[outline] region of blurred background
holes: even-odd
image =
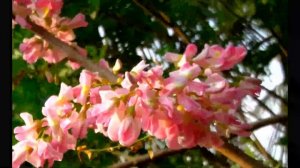
[[[237,115],[242,120],[248,123],[258,122],[263,119],[287,115],[288,111],[287,59],[288,55],[287,47],[288,35],[287,21],[288,5],[288,0],[146,0],[142,1],[136,0],[116,0],[112,1],[104,0],[64,0],[62,16],[72,17],[81,12],[86,15],[86,19],[89,23],[88,27],[75,30],[77,44],[87,49],[89,58],[96,62],[101,58],[107,59],[112,67],[118,57],[123,63],[123,71],[129,70],[142,59],[151,65],[160,64],[167,69],[168,65],[163,58],[164,53],[169,52],[182,53],[188,43],[195,43],[201,51],[205,44],[219,44],[225,47],[230,43],[237,45],[243,45],[249,50],[243,62],[231,70],[225,73],[226,77],[230,79],[236,78],[240,75],[248,75],[262,80],[262,92],[258,98],[250,97],[245,98]],[[74,86],[78,84],[79,70],[73,71],[62,62],[58,64],[52,65],[40,60],[36,64],[30,65],[24,61],[18,48],[23,39],[32,36],[31,32],[16,26],[13,30],[13,91],[12,95],[13,103],[13,128],[24,123],[18,115],[22,112],[31,112],[36,119],[42,119],[41,109],[48,97],[58,93],[61,82]],[[271,167],[287,167],[287,138],[287,118],[268,126],[257,129],[249,138],[234,137],[230,140],[251,157],[260,160]],[[88,167],[105,167],[120,161],[133,159],[137,156],[150,154],[165,147],[163,143],[154,139],[137,143],[133,148],[123,148],[116,150],[103,150],[103,152],[93,153],[91,160],[84,154],[78,155],[75,151],[66,152],[63,162],[55,162],[54,167],[60,168],[65,167],[79,168]],[[212,149],[194,148],[186,150],[144,163],[139,167],[239,167]],[[100,134],[95,134],[90,130],[87,140],[81,140],[78,144],[88,144],[88,148],[103,149],[116,145]],[[17,143],[12,132],[13,144]]]

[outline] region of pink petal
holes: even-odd
[[[166,60],[166,61],[174,63],[177,62],[181,59],[182,55],[181,55],[174,53],[167,52],[164,57]]]
[[[118,133],[120,128],[121,122],[121,121],[117,114],[114,114],[111,118],[111,119],[108,126],[107,133],[109,138],[113,141],[118,141],[119,139]]]
[[[198,50],[196,45],[194,44],[188,44],[188,45],[185,50],[184,54],[187,58],[188,60],[192,58],[197,52],[197,50]]]
[[[220,75],[216,73],[209,75],[205,83],[207,83],[209,86],[210,87],[206,89],[206,92],[213,93],[219,92],[223,90],[227,85],[226,79],[225,79]]]
[[[129,146],[133,144],[137,139],[139,137],[141,128],[141,123],[136,119],[131,118],[133,117],[127,117],[123,119],[119,129],[118,135],[120,144],[124,146]]]
[[[89,24],[85,21],[85,15],[81,14],[83,13],[78,13],[69,23],[69,25],[68,25],[70,29],[75,29],[81,27],[85,27]]]

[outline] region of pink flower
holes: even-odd
[[[193,57],[193,61],[201,66],[201,67],[206,68],[211,68],[214,70],[221,70],[221,71],[230,69],[236,64],[240,62],[246,55],[246,49],[243,47],[239,46],[235,47],[231,44],[228,45],[225,49],[218,45],[214,45],[210,46],[206,44],[205,44],[204,48],[201,53],[194,58]]]
[[[94,87],[96,88],[91,88],[89,97],[91,98],[89,100],[91,104],[96,104],[101,103],[101,98],[99,93],[100,89],[100,87]]]
[[[144,60],[143,60],[139,62],[136,66],[131,69],[131,73],[132,72],[136,74],[140,74],[145,68],[149,66],[147,63],[146,65]]]
[[[93,81],[95,78],[95,74],[86,70],[83,70],[80,75],[79,81],[80,83],[80,89],[81,87],[80,93],[81,94],[77,95],[76,96],[75,102],[79,103],[83,105],[85,104],[90,93],[90,89]]]
[[[224,52],[224,62],[221,68],[221,70],[228,70],[232,68],[233,68],[233,66],[242,61],[246,55],[247,52],[245,47],[239,46],[235,47],[230,44],[231,45],[227,46]]]
[[[27,22],[25,18],[18,15],[16,15],[15,18],[16,23],[18,23],[21,27],[29,29],[31,28],[31,25]]]
[[[197,46],[194,44],[188,44],[183,55],[178,54],[174,53],[171,53],[169,52],[165,54],[165,58],[168,62],[172,62],[173,63],[177,66],[180,67],[185,64],[187,63],[191,63],[192,58],[197,52]]]
[[[61,61],[68,56],[66,54],[65,52],[55,48],[49,49],[51,48],[49,48],[45,50],[43,58],[46,62],[51,63],[57,63]]]
[[[163,74],[163,70],[162,66],[156,66],[152,68],[147,71],[148,72],[143,73],[143,77],[142,81],[138,81],[141,82],[139,85],[142,85],[140,84],[142,83],[146,83],[151,86],[151,87],[155,89],[159,89],[163,87],[163,79],[164,81]]]
[[[64,153],[69,150],[74,150],[76,146],[77,141],[75,137],[68,132],[60,129],[54,134],[52,134],[53,140],[52,138],[51,144],[55,150],[56,149],[58,152],[63,153]]]
[[[188,44],[185,50],[184,54],[187,58],[189,61],[194,55],[195,57],[195,53],[196,54],[198,49],[196,45],[194,44]]]
[[[72,134],[77,140],[78,138],[82,139],[86,137],[88,129],[88,121],[87,119],[82,117],[80,115],[76,118],[76,122],[74,122],[71,129],[72,129]]]
[[[23,54],[23,59],[30,64],[35,63],[38,59],[38,58],[42,56],[43,52],[43,50],[42,41],[34,37],[29,39],[24,39],[22,44],[20,46],[20,50]]]
[[[129,117],[125,117],[120,124],[119,131],[118,130],[118,135],[119,143],[124,146],[129,146],[133,144],[136,141],[140,134],[141,128],[141,122],[131,116],[127,116]]]
[[[35,3],[35,8],[38,14],[43,17],[49,16],[50,18],[53,15],[59,15],[63,4],[62,0],[37,0]]]
[[[12,8],[13,12],[16,16],[22,17],[24,19],[29,15],[31,14],[31,11],[28,7],[27,9],[27,4],[28,6],[31,2],[31,0],[14,0],[12,4]]]
[[[169,126],[171,127],[166,128],[166,133],[167,135],[165,140],[166,142],[166,146],[167,144],[168,148],[173,149],[180,149],[183,147],[179,144],[178,140],[179,136],[179,130],[178,126],[174,124],[175,125]]]
[[[29,140],[24,140],[19,142],[12,147],[13,148],[12,159],[12,167],[15,168],[19,168],[22,163],[26,161],[30,163],[34,166],[36,167],[40,167],[43,166],[45,160],[41,157],[38,154],[38,141],[37,141],[34,139],[27,139]]]
[[[184,89],[184,92],[187,93],[193,93],[199,96],[203,96],[203,95],[208,87],[209,87],[206,83],[199,81],[201,80],[196,80],[196,79],[194,80],[189,82]]]
[[[200,74],[201,70],[198,65],[195,64],[191,65],[190,65],[187,63],[184,65],[178,70],[171,72],[170,73],[170,77],[166,78],[164,82],[165,87],[163,92],[162,93],[170,94],[174,92],[178,92],[182,90],[184,87],[188,86],[190,82]]]
[[[46,142],[42,140],[40,140],[38,146],[38,153],[39,157],[44,158],[42,159],[48,160],[48,167],[52,167],[55,160],[56,161],[61,161],[63,157],[63,153],[61,153],[55,150],[51,144]]]
[[[261,90],[261,89],[260,85],[262,81],[258,79],[249,77],[245,77],[245,79],[240,82],[239,87],[241,89],[246,92],[247,92],[247,94],[254,96],[259,94]]]
[[[33,121],[32,115],[26,112],[20,114],[21,118],[24,120],[25,124],[25,126],[16,127],[14,130],[15,136],[18,141],[21,141],[27,139],[36,139],[38,136],[37,128],[38,129],[40,125],[38,121]]]
[[[129,72],[125,72],[125,77],[121,83],[121,85],[122,87],[130,90],[134,88],[133,87],[137,85],[137,81],[135,79]]]
[[[52,167],[54,160],[61,161],[63,156],[63,154],[62,153],[55,150],[51,144],[39,139],[40,140],[36,140],[30,139],[32,140],[24,140],[19,142],[15,145],[13,147],[13,154],[12,152],[13,158],[12,162],[13,164],[12,168],[19,168],[22,163],[26,161],[30,163],[35,167],[43,167],[43,164],[44,166],[46,160],[48,160],[48,166]]]
[[[113,114],[110,121],[108,126],[107,133],[108,137],[113,141],[118,141],[119,139],[119,134],[118,134],[122,120],[116,113],[114,114]]]
[[[85,27],[89,24],[85,21],[85,15],[81,14],[83,13],[79,13],[71,20],[66,20],[61,23],[62,25],[66,26],[70,29],[75,29],[81,27]]]
[[[57,31],[55,34],[56,37],[65,42],[69,42],[74,40],[75,38],[75,32],[74,34],[73,30],[66,30],[64,31]]]
[[[180,61],[178,60],[180,60],[182,56],[176,53],[167,52],[164,56],[165,60],[172,63],[176,63]]]
[[[206,81],[204,82],[209,86],[205,91],[205,92],[210,93],[214,93],[222,91],[224,88],[228,86],[228,84],[225,78],[224,78],[220,75],[216,73],[212,73],[214,74],[209,75]]]
[[[217,104],[221,104],[227,106],[232,109],[237,109],[240,104],[241,100],[246,94],[239,89],[237,88],[225,88],[222,92],[211,94],[209,100],[210,98],[210,101]]]
[[[15,0],[13,1],[18,3],[18,4],[26,6],[32,3],[31,0]]]
[[[58,99],[59,103],[63,102],[67,102],[73,99],[74,99],[73,93],[72,91],[72,87],[68,86],[64,83],[61,83],[61,86],[60,91],[58,96],[59,100]]]
[[[106,69],[110,69],[108,62],[102,58],[98,61],[100,62],[98,63],[100,67]]]
[[[167,138],[167,129],[172,126],[172,121],[169,119],[164,119],[159,117],[155,115],[150,115],[147,121],[146,119],[142,124],[142,126],[143,130],[148,132],[149,134],[154,136],[159,139],[163,139]]]
[[[183,94],[178,94],[177,99],[178,103],[183,106],[185,110],[192,112],[196,112],[200,110],[201,109],[201,105],[199,103],[188,96],[186,94],[182,93]]]

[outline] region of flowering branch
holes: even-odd
[[[87,69],[94,72],[98,72],[100,76],[105,78],[111,82],[114,83],[117,81],[117,77],[110,71],[109,70],[100,68],[100,67],[95,64],[90,60],[86,58],[81,56],[80,54],[67,44],[59,39],[57,38],[42,27],[32,22],[28,18],[27,22],[32,26],[30,30],[35,33],[39,35],[44,39],[54,46],[65,52],[69,58],[69,59],[74,60],[77,62],[80,62],[81,65]]]
[[[243,153],[241,150],[231,144],[227,143],[225,144],[227,145],[217,148],[217,151],[221,153],[230,159],[234,161],[243,166],[247,166],[251,165],[253,160],[253,164],[252,167],[261,166],[259,167],[264,167],[261,163],[244,154],[240,155],[239,154]],[[147,154],[140,156],[134,158],[134,160],[122,163],[118,163],[111,166],[113,168],[124,168],[128,167],[142,164],[153,161],[158,158],[169,156],[184,152],[187,150],[181,149],[183,150],[166,150],[157,152],[152,158]],[[281,122],[283,122],[287,120],[287,115],[279,115],[281,116],[277,116],[270,118],[265,119],[252,123],[250,129],[247,130],[252,131],[253,131],[262,127],[265,126],[276,123]],[[204,148],[201,148],[201,153],[205,155],[203,156],[208,159],[216,161],[216,156],[212,154]],[[219,164],[225,167],[226,167],[226,163],[223,162],[218,160]]]
[[[90,60],[80,55],[76,50],[66,43],[61,40],[57,38],[52,34],[50,33],[44,28],[31,21],[28,17],[27,22],[30,26],[29,30],[36,34],[40,36],[45,40],[49,42],[52,45],[56,47],[66,53],[68,58],[75,61],[80,63],[80,65],[93,72],[98,72],[99,76],[100,76],[107,79],[108,80],[113,83],[116,83],[117,79],[117,78],[112,72],[107,69],[101,68]]]
[[[197,55],[198,49],[195,44],[189,44],[183,54],[171,53],[166,53],[165,60],[173,64],[177,69],[170,72],[168,77],[163,77],[163,66],[157,66],[146,69],[149,65],[142,61],[124,74],[118,73],[121,68],[121,63],[117,61],[114,67],[110,68],[106,60],[100,60],[99,66],[86,58],[87,52],[73,41],[75,37],[73,29],[87,26],[83,14],[78,14],[72,19],[59,16],[63,1],[27,1],[15,0],[13,4],[17,23],[38,35],[24,40],[20,47],[24,60],[31,64],[42,58],[49,63],[57,63],[67,57],[72,68],[77,69],[81,65],[88,69],[82,71],[79,78],[79,85],[73,87],[62,83],[59,94],[49,97],[41,111],[45,117],[41,120],[33,120],[32,114],[24,112],[20,114],[26,125],[14,128],[18,143],[13,146],[13,167],[18,168],[25,160],[37,167],[42,167],[48,160],[50,167],[56,161],[61,161],[66,151],[75,149],[78,139],[86,138],[88,129],[92,129],[96,132],[102,133],[113,141],[117,141],[123,146],[132,146],[143,131],[158,139],[165,141],[167,146],[170,150],[158,152],[157,157],[199,146],[209,148],[213,147],[232,160],[243,166],[263,167],[261,163],[257,162],[233,146],[223,141],[223,137],[231,133],[243,136],[248,136],[247,125],[239,121],[234,115],[241,102],[242,98],[248,95],[256,96],[260,91],[260,80],[244,76],[238,83],[231,83],[222,76],[222,72],[231,69],[245,57],[247,50],[243,47],[230,44],[225,48],[218,45],[205,45],[203,50]],[[154,14],[170,27],[171,22],[162,12]],[[104,82],[99,76],[108,79],[111,83]],[[81,106],[83,110],[77,111],[76,104]],[[79,151],[89,152],[85,148],[81,147]],[[149,160],[145,157],[140,158],[141,162]],[[117,74],[118,78],[113,74]],[[114,85],[118,80],[118,84]]]

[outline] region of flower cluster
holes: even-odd
[[[31,25],[27,22],[26,17],[30,18],[30,20],[46,29],[56,37],[65,42],[71,46],[76,50],[83,56],[87,56],[86,50],[80,47],[74,42],[75,36],[73,29],[82,27],[86,27],[88,23],[85,21],[85,17],[82,13],[77,14],[74,18],[70,19],[65,17],[60,17],[59,15],[61,11],[63,3],[62,0],[38,0],[34,1],[28,0],[13,0],[13,11],[15,15],[15,21],[23,27],[30,29]],[[61,61],[68,56],[62,51],[53,46],[46,41],[42,39],[37,35],[30,38],[25,38],[20,46],[20,50],[23,54],[23,58],[26,62],[31,64],[36,62],[39,58],[43,58],[46,62],[51,63],[57,63]],[[81,65],[69,59],[68,64],[73,69],[78,69]]]
[[[164,141],[170,149],[191,148],[197,146],[208,147],[219,146],[223,143],[221,137],[233,134],[244,136],[250,135],[246,130],[248,125],[242,123],[235,117],[235,113],[239,107],[242,99],[247,95],[256,96],[260,91],[260,81],[253,78],[246,77],[234,85],[223,77],[222,72],[231,68],[245,57],[246,51],[245,47],[229,45],[225,48],[217,45],[205,45],[204,49],[197,55],[197,45],[189,44],[183,54],[167,53],[165,59],[174,65],[175,69],[169,73],[168,77],[163,76],[164,69],[160,66],[149,67],[143,60],[125,74],[117,74],[121,67],[119,60],[111,69],[106,61],[101,60],[99,66],[109,69],[119,76],[118,84],[111,85],[101,78],[95,73],[85,70],[81,72],[78,85],[74,87],[62,83],[60,92],[58,96],[51,96],[46,102],[42,110],[44,119],[34,121],[29,113],[21,113],[26,125],[15,128],[16,139],[20,142],[13,146],[13,167],[19,167],[25,160],[37,167],[43,166],[47,162],[51,166],[54,161],[60,161],[67,150],[75,150],[77,139],[86,138],[88,128],[103,134],[113,141],[117,141],[124,146],[131,146],[137,139],[142,131],[146,132],[150,135]],[[78,106],[82,107],[78,111]]]

